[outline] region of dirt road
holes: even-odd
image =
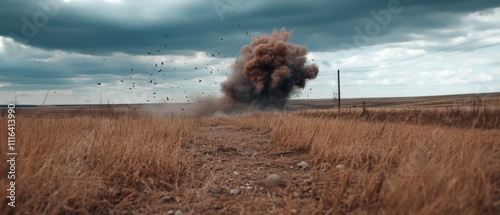
[[[309,163],[306,152],[289,151],[279,148],[271,143],[271,132],[259,132],[248,129],[243,129],[230,124],[223,118],[217,118],[210,121],[205,121],[196,126],[194,133],[194,139],[184,145],[182,150],[187,159],[193,159],[194,164],[188,171],[195,173],[192,180],[197,180],[197,187],[177,189],[184,192],[178,194],[180,198],[169,206],[174,210],[178,209],[185,213],[202,214],[256,214],[283,213],[287,214],[294,213],[300,214],[301,210],[312,211],[310,207],[315,207],[318,203],[320,193],[314,192],[322,186],[321,176],[315,174],[325,172],[313,167],[302,168],[297,165],[304,160]],[[277,174],[282,177],[282,183],[270,184],[265,178],[272,174]]]

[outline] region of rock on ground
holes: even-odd
[[[284,184],[283,180],[281,176],[277,174],[271,174],[266,178],[262,180],[263,185],[267,187],[281,186],[285,185]]]
[[[303,169],[308,168],[310,166],[307,162],[303,161],[302,161],[296,165],[300,167]]]
[[[236,195],[240,193],[241,192],[237,189],[231,189],[230,192],[231,195]]]

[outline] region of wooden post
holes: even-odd
[[[338,109],[340,114],[341,108],[341,99],[340,84],[340,70],[338,70]]]
[[[366,114],[366,102],[364,101],[362,101],[363,110],[363,114]]]

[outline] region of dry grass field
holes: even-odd
[[[466,103],[446,106],[443,100],[428,101],[427,105],[412,103],[371,106],[365,112],[358,106],[345,107],[341,113],[332,108],[311,109],[322,104],[292,102],[296,110],[271,112],[250,112],[231,115],[219,114],[209,117],[196,117],[140,112],[140,107],[128,108],[91,107],[75,108],[63,107],[24,109],[17,109],[17,144],[19,153],[16,165],[16,208],[7,207],[7,198],[0,207],[0,214],[172,214],[176,213],[189,214],[500,214],[500,107],[496,96],[473,107]],[[0,163],[0,181],[6,194],[8,163]],[[7,131],[6,114],[4,109],[0,119],[0,131]],[[265,178],[272,174],[278,174],[282,179],[275,181]],[[7,150],[7,144],[1,144],[0,149],[4,155]],[[7,140],[6,132],[1,132],[0,139]],[[302,167],[297,165],[303,161],[309,164]]]

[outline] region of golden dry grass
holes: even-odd
[[[319,181],[325,185],[319,200],[319,213],[345,214],[350,213],[405,214],[495,214],[500,212],[500,131],[494,130],[462,129],[439,126],[422,126],[399,123],[357,121],[353,119],[347,120],[341,119],[331,120],[328,114],[318,114],[316,118],[304,117],[304,113],[280,115],[276,114],[272,118],[267,114],[250,116],[236,121],[238,125],[258,129],[271,129],[273,143],[294,150],[305,150],[316,165],[333,167],[340,163],[345,166],[341,171],[331,167],[325,181]]]
[[[368,117],[358,113],[339,115],[333,111],[313,111],[246,114],[226,117],[182,118],[171,116],[154,116],[89,110],[70,114],[48,114],[43,111],[19,113],[17,125],[19,160],[16,166],[16,208],[12,209],[4,202],[0,207],[0,214],[165,214],[167,210],[180,208],[186,214],[314,214],[500,214],[500,133],[495,119],[500,115],[498,111],[473,115],[460,124],[441,122],[449,116],[446,112],[433,110],[415,115],[411,110],[404,112],[378,110]],[[220,173],[229,171],[238,164],[224,164],[224,162],[239,159],[248,167],[271,165],[272,171],[281,173],[287,182],[285,186],[269,189],[259,189],[234,197],[225,193]],[[253,160],[236,146],[242,142],[266,146],[266,149],[253,146],[255,150],[269,150],[266,155]],[[296,161],[286,155],[298,155],[293,159],[304,159],[311,163],[311,170],[289,170]],[[180,201],[164,203],[162,197],[168,194],[183,197]],[[312,180],[312,185],[306,189],[300,184],[303,174]],[[0,175],[7,175],[8,163],[2,161]],[[0,130],[6,130],[5,113],[1,119]],[[0,184],[8,184],[6,177],[1,177]],[[205,169],[204,164],[215,165],[213,169]],[[6,151],[6,144],[1,144],[2,153]],[[201,149],[211,143],[214,148]],[[6,134],[2,132],[0,138],[6,139]],[[340,164],[344,165],[342,169],[335,167]]]
[[[189,135],[192,120],[171,118],[156,119],[151,117],[124,117],[114,118],[85,116],[69,117],[23,117],[22,115],[17,118],[18,160],[16,165],[17,205],[15,211],[21,214],[92,214],[123,213],[128,210],[134,209],[139,211],[149,204],[151,195],[174,187],[182,172],[180,148],[183,140]],[[2,162],[2,174],[7,176],[8,168],[6,162]],[[13,212],[3,204],[2,213]],[[1,129],[6,130],[6,123],[2,123]],[[9,183],[2,177],[2,183]],[[6,149],[2,144],[2,152]],[[2,139],[6,138],[2,132]]]

